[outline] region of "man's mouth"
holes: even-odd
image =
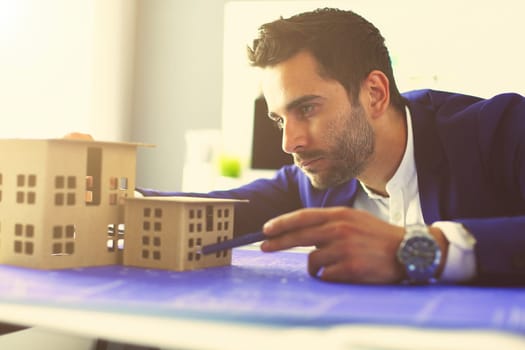
[[[324,158],[320,157],[309,158],[307,159],[302,159],[300,158],[296,159],[296,163],[300,168],[305,170],[308,171],[312,171],[316,164]]]

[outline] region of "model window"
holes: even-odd
[[[15,235],[16,239],[14,241],[14,247],[13,245],[14,252],[18,254],[33,255],[34,251],[34,242],[33,242],[35,234],[34,230],[34,226],[30,224],[25,225],[18,222],[15,226]]]
[[[76,203],[76,176],[67,176],[59,175],[55,176],[54,183],[55,194],[54,195],[54,206],[61,206],[65,205],[70,206],[74,206]],[[28,193],[27,200],[29,202],[34,200],[33,196]]]
[[[128,189],[128,178],[126,177],[121,177],[119,181],[119,188],[120,190],[124,190]]]
[[[154,222],[154,231],[159,232],[162,230],[162,226],[161,222]]]
[[[76,189],[76,177],[74,176],[68,176],[67,179],[67,188],[70,189]]]
[[[102,148],[97,148],[91,147],[87,149],[86,179],[86,205],[99,205],[101,200],[101,183],[102,161]]]
[[[55,189],[63,189],[65,187],[65,183],[64,176],[55,176]]]
[[[36,175],[28,175],[28,186],[31,187],[35,187],[36,185]]]
[[[214,223],[214,218],[213,207],[212,205],[208,205],[205,209],[206,229],[207,232],[212,231],[213,231]]]
[[[107,241],[106,245],[108,251],[112,252],[119,251],[124,249],[124,240],[125,228],[124,224],[109,224],[107,227]]]
[[[53,227],[52,232],[52,237],[51,254],[54,256],[58,256],[73,255],[75,251],[76,228],[74,224],[67,225],[57,225]]]
[[[35,204],[36,200],[36,193],[34,190],[35,185],[36,187],[37,179],[36,175],[32,174],[27,175],[21,174],[17,174],[17,187],[18,189],[16,193],[16,202],[19,203]]]
[[[110,190],[116,190],[118,187],[118,178],[116,177],[110,177],[110,181],[108,182],[110,182],[109,187]]]

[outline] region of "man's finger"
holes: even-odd
[[[84,140],[87,141],[92,141],[95,139],[91,136],[93,135],[82,133],[76,132],[72,132],[63,136],[64,139]]]
[[[333,220],[342,213],[342,208],[336,207],[330,208],[309,208],[301,209],[285,214],[281,215],[266,222],[263,227],[263,231],[270,236],[278,235],[284,232],[297,230],[306,227],[321,225],[330,220]],[[345,210],[350,210],[349,208],[345,208]]]

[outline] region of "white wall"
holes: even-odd
[[[197,0],[149,0],[138,2],[137,33],[137,45],[132,139],[158,145],[153,149],[139,150],[137,183],[142,186],[166,190],[181,190],[182,172],[185,150],[184,133],[188,129],[221,128],[222,83],[223,1]]]
[[[222,86],[223,1],[187,0],[0,0],[0,138],[38,138],[59,137],[70,131],[80,131],[93,134],[96,139],[147,142],[156,144],[157,148],[139,150],[138,185],[175,190],[181,188],[184,153],[184,134],[187,129],[221,128]]]
[[[91,133],[101,140],[128,140],[129,132],[127,128],[130,109],[131,85],[134,43],[135,2],[128,0],[45,0],[0,0],[0,137],[34,137],[39,138],[58,137],[72,130]]]
[[[134,77],[136,25],[136,0],[86,0],[94,4],[93,58],[92,71],[93,76],[92,87],[92,112],[89,127],[97,138],[104,140],[134,141],[131,136],[131,117],[133,109],[133,97]]]

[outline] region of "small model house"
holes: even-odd
[[[0,263],[46,269],[115,264],[122,260],[122,253],[118,246],[122,244],[122,229],[124,222],[124,199],[133,196],[135,183],[136,155],[137,144],[56,139],[44,140],[14,140],[0,140]]]
[[[229,250],[203,256],[198,252],[202,246],[231,239],[233,234],[233,214],[235,200],[180,197],[156,197],[134,198],[136,159],[136,151],[139,144],[62,139],[34,140],[11,139],[0,141],[0,263],[33,268],[52,269],[121,264],[126,264],[140,267],[185,270],[231,264],[231,254]]]
[[[218,243],[233,238],[233,230],[234,204],[238,200],[182,197],[146,197],[128,199],[126,206],[125,224],[126,230],[126,243],[124,251],[124,264],[128,265],[151,268],[160,268],[180,271],[231,264],[231,250],[225,250],[204,256],[199,252],[203,245]]]

